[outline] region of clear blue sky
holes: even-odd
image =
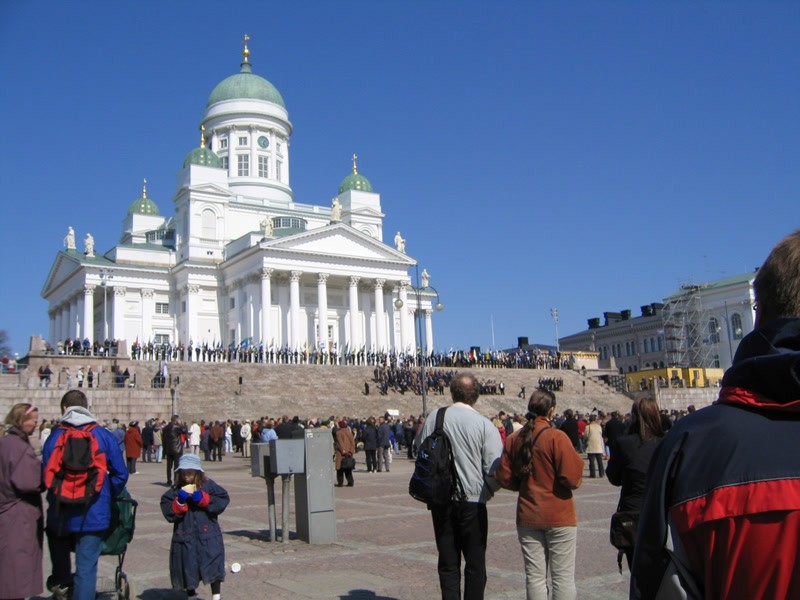
[[[800,3],[794,2],[259,2],[55,2],[7,0],[0,2],[0,84],[3,269],[0,328],[8,331],[12,348],[24,354],[30,334],[48,334],[48,319],[40,291],[69,225],[94,235],[99,253],[117,244],[127,206],[140,195],[142,177],[163,214],[171,214],[176,177],[185,155],[199,143],[197,129],[211,89],[239,68],[242,34],[249,33],[253,68],[281,91],[293,122],[291,182],[297,202],[328,205],[357,152],[360,170],[381,194],[387,243],[398,229],[407,240],[407,251],[426,267],[446,309],[435,316],[436,349],[492,346],[500,348],[514,346],[518,335],[553,344],[552,306],[559,308],[561,336],[586,329],[586,318],[662,300],[684,282],[699,282],[742,273],[759,265],[777,240],[797,228],[800,65]]]

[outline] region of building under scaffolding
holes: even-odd
[[[668,366],[687,368],[691,367],[708,368],[715,367],[715,351],[720,341],[720,330],[713,330],[709,324],[718,322],[709,318],[709,312],[703,307],[702,292],[707,285],[686,284],[682,286],[680,291],[665,299],[662,315],[664,327],[666,361]]]

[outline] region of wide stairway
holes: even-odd
[[[423,409],[422,397],[409,392],[404,394],[391,390],[385,395],[380,394],[373,379],[373,366],[359,366],[186,362],[167,362],[168,378],[165,389],[152,389],[151,381],[158,368],[158,362],[118,359],[117,366],[121,371],[127,368],[136,384],[133,388],[114,388],[110,358],[104,366],[94,359],[94,371],[103,370],[99,386],[87,391],[93,409],[100,418],[140,419],[152,416],[167,418],[173,409],[186,419],[254,418],[279,415],[325,418],[335,415],[359,416],[382,415],[388,410],[396,410],[402,415],[419,415]],[[491,415],[503,410],[509,413],[525,413],[527,401],[518,397],[521,387],[525,387],[527,397],[536,388],[541,378],[563,379],[563,389],[556,394],[559,412],[569,408],[586,414],[594,409],[629,411],[631,400],[595,378],[599,373],[589,373],[585,376],[575,371],[514,369],[461,369],[474,374],[479,380],[505,384],[505,395],[483,395],[476,407],[482,414]],[[49,357],[46,361],[60,374],[47,389],[39,388],[36,373],[40,361],[32,360],[30,368],[21,375],[0,377],[0,411],[7,411],[13,402],[32,401],[42,407],[48,417],[57,414],[59,401],[66,388],[65,368],[74,374],[81,363],[68,357]],[[447,389],[444,394],[428,393],[426,401],[428,411],[451,402]],[[364,382],[369,383],[370,395],[364,393]]]

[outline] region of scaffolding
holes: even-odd
[[[670,366],[686,368],[694,367],[703,368],[713,368],[717,360],[719,337],[718,325],[713,332],[715,322],[710,319],[708,311],[704,309],[702,301],[702,291],[706,285],[684,284],[680,291],[666,299],[662,311],[664,330],[666,363]]]

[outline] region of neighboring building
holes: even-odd
[[[755,318],[753,284],[755,271],[698,285],[685,285],[662,302],[641,307],[641,316],[632,317],[630,310],[604,313],[604,323],[598,318],[588,319],[588,330],[562,338],[558,341],[562,351],[581,350],[598,352],[600,368],[616,368],[620,374],[675,366],[685,368],[693,367],[726,369],[730,367],[740,340],[753,330]]]
[[[424,283],[419,306],[407,270],[417,262],[405,253],[405,242],[398,233],[392,247],[384,243],[382,201],[367,178],[359,173],[354,155],[352,173],[343,179],[331,206],[295,203],[290,181],[290,138],[292,129],[285,103],[275,86],[252,71],[246,39],[240,71],[219,83],[209,96],[201,126],[201,143],[184,158],[174,199],[174,216],[164,216],[144,187],[141,196],[128,207],[119,244],[103,254],[95,255],[93,238],[87,234],[83,252],[77,250],[72,227],[48,275],[42,294],[49,304],[50,344],[66,339],[117,340],[180,344],[260,344],[290,349],[323,348],[412,351],[421,344],[433,349],[432,307],[437,294]],[[418,309],[425,318],[425,341],[415,339],[414,316]]]

